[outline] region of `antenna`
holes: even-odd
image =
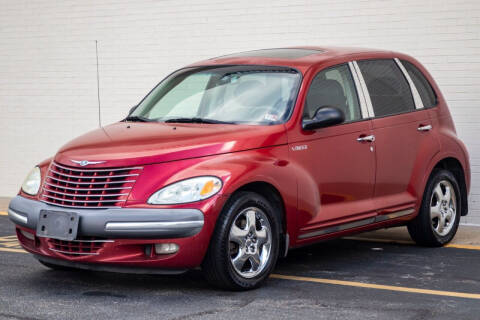
[[[99,67],[98,48],[98,41],[96,40],[95,39],[96,58],[96,62],[97,80],[97,91],[98,109],[98,122],[100,128],[101,126],[101,113],[100,94],[100,86],[99,71]]]

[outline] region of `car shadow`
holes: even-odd
[[[201,295],[206,293],[226,296],[233,293],[226,291],[218,290],[207,283],[199,269],[192,270],[180,275],[150,275],[128,274],[79,270],[69,271],[51,270],[38,264],[35,268],[35,272],[29,272],[26,276],[32,287],[36,287],[44,293],[55,294],[67,294],[75,292],[87,297],[100,297],[125,298],[134,295],[143,295],[164,290],[169,291],[187,291]],[[287,257],[280,259],[273,273],[316,277],[339,278],[354,278],[364,274],[368,275],[388,271],[387,274],[393,272],[391,266],[403,263],[395,257],[398,253],[416,251],[424,249],[406,245],[369,243],[343,239],[338,239],[324,242],[290,251]],[[264,286],[271,286],[278,280],[270,279]]]

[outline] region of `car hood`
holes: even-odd
[[[284,125],[265,126],[214,124],[185,124],[163,123],[119,122],[87,133],[71,141],[62,147],[55,157],[55,161],[65,165],[80,166],[71,160],[104,161],[104,163],[88,165],[88,167],[115,167],[150,164],[235,152],[278,145],[287,143]]]

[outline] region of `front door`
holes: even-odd
[[[374,142],[369,138],[372,134],[371,121],[363,118],[354,81],[348,63],[320,71],[313,80],[308,91],[304,107],[304,118],[312,118],[318,108],[324,106],[332,106],[341,109],[345,114],[345,122],[339,125],[309,131],[303,130],[296,140],[290,143],[290,150],[291,158],[298,170],[297,177],[298,183],[299,239],[308,239],[344,229],[334,229],[338,226],[354,227],[352,221],[369,219],[376,214],[371,200],[374,190],[375,168],[375,155]]]

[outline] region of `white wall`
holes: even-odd
[[[480,224],[480,62],[480,0],[410,0],[390,1],[328,0],[214,1],[106,0],[102,1],[0,0],[0,195],[11,196],[15,194],[28,170],[39,161],[53,154],[66,141],[98,125],[95,40],[99,42],[102,112],[102,125],[118,120],[152,87],[170,71],[194,61],[233,52],[260,48],[302,45],[342,45],[374,47],[401,51],[417,57],[433,73],[449,103],[460,136],[466,143],[471,154],[473,181],[470,201],[472,213],[462,222]]]

